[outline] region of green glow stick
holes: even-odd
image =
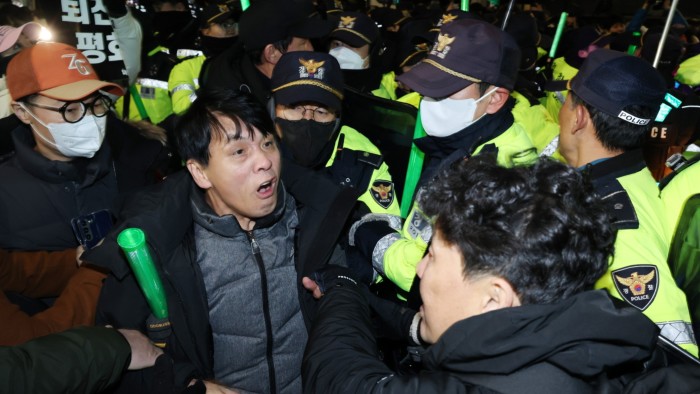
[[[160,278],[154,266],[146,241],[145,233],[141,229],[135,228],[127,228],[120,233],[117,238],[117,242],[125,253],[139,285],[143,292],[154,316],[160,319],[168,318],[168,308],[164,289]]]
[[[248,0],[241,0],[241,6],[243,11],[245,11],[250,5],[250,1]]]
[[[469,0],[461,0],[461,7],[460,7],[462,11],[468,12],[469,10]]]
[[[424,157],[423,153],[413,142],[410,154],[403,194],[401,200],[401,216],[405,219],[409,213],[412,206],[414,193],[422,171]],[[413,138],[414,140],[425,136],[425,134],[420,116],[420,111],[417,115]]]
[[[635,51],[637,50],[638,46],[634,44],[630,44],[628,47],[627,53],[630,55],[634,55]],[[637,31],[636,31],[632,33],[634,37],[640,37],[641,33]]]
[[[567,12],[562,12],[556,32],[554,37],[552,46],[549,53],[549,58],[554,58],[555,56],[558,45],[564,28],[568,14]]]

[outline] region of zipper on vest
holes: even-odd
[[[259,246],[251,230],[248,235],[251,244],[253,255],[258,266],[260,272],[264,319],[265,323],[266,333],[267,338],[266,343],[266,357],[268,366],[269,374],[270,393],[276,393],[276,375],[273,360],[273,340],[271,320],[269,308],[268,287],[265,268]]]

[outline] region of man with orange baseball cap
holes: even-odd
[[[71,226],[71,220],[101,210],[114,210],[117,206],[119,193],[150,183],[153,178],[149,174],[163,150],[162,144],[142,138],[135,129],[109,115],[112,97],[123,95],[123,89],[118,85],[100,80],[84,55],[74,47],[59,43],[41,42],[16,54],[7,66],[7,84],[12,101],[11,106],[21,125],[11,131],[15,150],[14,155],[0,165],[0,178],[4,181],[0,187],[0,247],[11,249],[34,250],[58,250],[79,246]]]

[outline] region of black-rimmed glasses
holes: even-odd
[[[89,109],[94,116],[101,117],[106,115],[113,102],[105,95],[98,94],[91,102],[75,101],[67,102],[59,108],[37,104],[28,101],[24,104],[60,113],[64,120],[69,123],[76,123],[83,119],[88,110]]]
[[[327,123],[335,120],[335,113],[321,107],[312,108],[299,105],[300,106],[288,107],[284,108],[283,112],[286,120],[296,121],[304,118],[307,111],[312,111],[312,119],[317,122],[323,123]]]

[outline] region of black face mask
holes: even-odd
[[[237,36],[221,38],[206,36],[202,35],[200,38],[202,47],[204,52],[206,56],[212,56],[216,55],[233,46],[237,40]]]
[[[334,137],[338,128],[339,120],[327,123],[321,123],[308,119],[304,119],[297,121],[292,121],[280,118],[275,119],[282,130],[282,141],[290,150],[295,160],[298,164],[308,168],[313,168],[326,162],[330,156],[334,142]]]

